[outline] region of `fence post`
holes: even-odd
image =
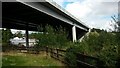
[[[59,55],[58,49],[57,47],[56,51],[57,49],[57,57],[59,60],[59,56],[58,53]]]
[[[46,54],[48,57],[48,45],[46,48]]]
[[[51,49],[50,47],[51,52],[50,50],[51,56],[52,58],[53,56],[52,47]]]

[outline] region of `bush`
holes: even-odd
[[[98,58],[102,61],[103,61],[104,65],[104,67],[110,67],[115,68],[116,66],[117,61],[118,57],[118,42],[117,42],[118,40],[116,38],[116,33],[110,33],[103,31],[99,32],[101,33],[93,32],[91,32],[88,37],[87,35],[83,40],[82,42],[78,42],[74,44],[73,45],[72,47],[68,49],[66,56],[69,57],[70,62],[74,61],[76,59],[75,54],[72,53],[74,52],[76,53],[79,52],[86,55],[91,56]],[[71,63],[71,65],[74,64],[75,66],[76,62],[72,62],[74,63]],[[91,61],[87,61],[91,63],[93,62]]]
[[[70,68],[74,68],[72,67],[76,68],[77,64],[76,60],[77,58],[75,53],[78,52],[79,49],[75,46],[74,45],[76,44],[70,43],[72,44],[68,43],[71,45],[67,50],[66,48],[65,59],[65,60]]]
[[[62,47],[66,46],[67,41],[68,43],[67,37],[67,33],[65,29],[61,27],[55,30],[54,28],[53,30],[53,27],[49,25],[48,25],[46,26],[45,27],[45,31],[41,33],[38,34],[38,37],[37,46],[42,46],[46,47],[47,46],[53,48],[64,48]],[[39,30],[42,29],[44,28],[39,28]]]

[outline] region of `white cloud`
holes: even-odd
[[[90,1],[93,2],[91,1],[95,2],[93,1],[102,2],[119,2],[119,0],[52,0],[55,1],[58,3],[59,2],[77,2],[86,1]]]
[[[102,2],[119,2],[120,0],[102,0]]]
[[[116,16],[118,9],[118,3],[117,5],[118,0],[105,0],[107,1],[101,0],[85,0],[81,2],[80,0],[79,1],[77,0],[72,3],[68,3],[66,7],[65,8],[65,9],[79,19],[89,26],[92,27],[99,28],[103,28],[103,26],[105,26],[105,28],[107,29],[106,27],[111,27],[109,25],[105,23],[112,21],[111,20],[111,16],[115,14]],[[107,25],[109,26],[106,26],[105,25]],[[64,1],[63,2],[64,4]]]
[[[79,18],[82,17],[86,16],[88,13],[92,11],[89,7],[83,4],[82,6],[79,2],[74,2],[76,3],[68,4],[65,9],[75,16]]]

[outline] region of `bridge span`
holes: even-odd
[[[26,39],[27,37],[26,41],[27,43],[25,44],[29,46],[28,43],[29,42],[28,39],[28,31],[37,31],[37,27],[40,25],[44,26],[48,24],[54,27],[59,26],[57,27],[61,26],[65,28],[66,28],[66,29],[69,33],[69,39],[71,39],[73,41],[79,40],[83,35],[89,31],[89,27],[87,26],[81,21],[72,15],[64,9],[59,6],[59,5],[54,2],[48,1],[49,0],[44,0],[44,2],[32,2],[32,1],[35,1],[33,0],[29,0],[31,2],[27,2],[28,0],[17,0],[16,2],[2,2],[2,28],[18,29],[22,30],[26,30]]]

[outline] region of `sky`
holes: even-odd
[[[110,17],[115,15],[116,19],[118,16],[118,4],[119,0],[53,0],[57,3],[61,6],[61,7],[65,9],[70,13],[79,19],[85,24],[91,28],[95,28],[109,30],[109,29],[113,30],[113,27],[115,23],[112,19],[112,18]]]
[[[109,31],[109,29],[113,30],[113,27],[115,23],[112,19],[112,18],[110,17],[115,15],[116,19],[118,15],[118,4],[119,0],[52,0],[54,1],[67,11],[83,22],[85,24],[91,28],[105,29],[105,30]],[[19,30],[12,30],[13,34],[14,33]],[[24,31],[23,32],[24,34]]]

